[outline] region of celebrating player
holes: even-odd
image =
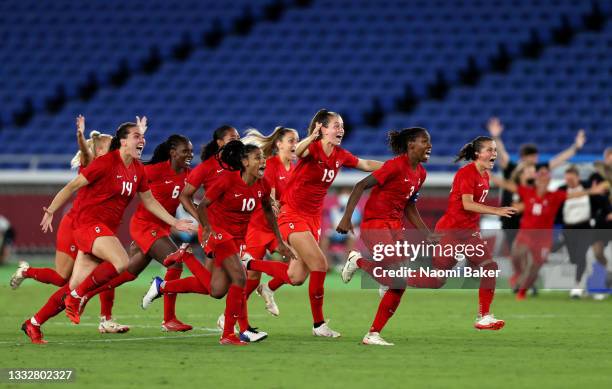
[[[270,188],[263,178],[266,164],[262,151],[256,145],[245,145],[239,141],[231,141],[220,149],[220,159],[223,169],[227,170],[207,190],[204,198],[197,209],[202,232],[202,240],[206,242],[206,251],[213,254],[214,264],[210,279],[201,279],[196,275],[203,286],[209,290],[212,297],[221,298],[227,295],[223,334],[219,343],[230,345],[241,345],[262,340],[268,335],[250,327],[248,323],[244,288],[246,284],[245,270],[241,262],[242,250],[250,218],[258,204],[260,204],[279,242],[278,251],[288,258],[292,258],[292,252],[282,242],[272,207],[270,196]],[[163,282],[157,277],[143,299],[143,307],[147,306],[163,292]],[[240,338],[235,335],[234,329],[237,319],[240,326]]]
[[[131,219],[130,226],[130,233],[133,239],[128,268],[117,277],[113,278],[110,282],[88,293],[85,297],[87,302],[98,292],[113,289],[126,282],[134,280],[149,264],[153,258],[161,263],[169,255],[173,253],[178,249],[170,237],[170,226],[154,215],[141,203]],[[193,148],[189,139],[181,135],[173,134],[155,148],[152,159],[144,165],[146,175],[149,181],[149,186],[154,197],[165,209],[169,214],[174,214],[179,204],[179,195],[185,184],[186,178],[190,170],[189,167],[193,158]],[[162,323],[162,331],[190,331],[193,327],[183,323],[176,318],[175,310],[176,294],[169,293],[164,295],[164,319]],[[182,266],[179,262],[167,267],[165,281],[178,280],[182,272]]]
[[[342,165],[370,172],[379,168],[383,164],[378,161],[359,159],[339,146],[344,135],[344,123],[341,116],[337,113],[322,109],[317,112],[309,125],[308,136],[298,144],[296,151],[299,161],[288,183],[282,199],[282,206],[278,220],[282,236],[296,252],[298,259],[287,264],[279,262],[255,260],[249,262],[247,269],[264,272],[274,277],[277,285],[284,283],[301,286],[310,273],[309,295],[313,320],[313,336],[339,337],[341,333],[331,330],[325,320],[323,314],[324,284],[328,263],[318,244],[320,232],[320,222],[324,198]]]
[[[293,163],[297,157],[295,153],[299,137],[296,130],[284,127],[276,127],[272,134],[265,136],[254,130],[248,132],[243,143],[254,143],[259,145],[266,159],[266,167],[264,176],[271,188],[272,201],[276,214],[280,208],[280,200],[295,167]],[[271,228],[268,224],[262,208],[258,207],[251,218],[246,237],[246,252],[256,259],[264,259],[266,252],[273,253],[279,243]],[[257,288],[257,293],[264,298],[266,310],[275,316],[279,316],[279,310],[274,298],[273,292],[283,284],[273,280],[265,284],[259,285],[261,273],[256,271],[248,271],[245,293],[247,301],[252,292]]]
[[[430,136],[424,128],[415,127],[389,133],[389,144],[396,157],[384,163],[382,167],[356,184],[349,199],[344,215],[337,227],[337,232],[345,234],[353,229],[351,221],[353,212],[365,189],[373,188],[364,208],[364,219],[361,224],[362,238],[371,253],[375,244],[393,244],[404,239],[405,234],[404,217],[425,235],[430,235],[430,231],[421,218],[416,206],[419,191],[426,178],[426,172],[422,164],[428,161],[432,148]],[[362,344],[387,346],[394,345],[381,338],[380,333],[399,305],[406,286],[398,288],[391,288],[386,291],[380,303],[373,323],[369,331],[362,340]],[[342,272],[342,280],[348,283],[359,267],[372,275],[374,266],[381,266],[381,262],[376,263],[363,259],[361,253],[352,250]]]
[[[95,160],[57,194],[50,205],[44,209],[44,216],[41,222],[43,232],[47,232],[51,227],[54,212],[62,206],[76,190],[82,188],[83,196],[79,209],[73,221],[76,243],[79,250],[74,270],[69,283],[70,292],[65,299],[66,314],[73,323],[78,324],[80,320],[80,308],[86,294],[117,276],[127,268],[129,256],[115,235],[126,207],[137,191],[146,209],[166,223],[182,231],[189,231],[192,223],[187,220],[177,220],[163,208],[151,193],[144,167],[139,160],[145,143],[144,132],[136,123],[123,123],[117,130],[111,142],[109,153]],[[96,259],[103,260],[100,265]]]

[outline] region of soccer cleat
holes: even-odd
[[[266,283],[259,285],[256,290],[256,293],[264,299],[265,303],[265,308],[268,312],[274,316],[279,316],[279,309],[274,299],[274,291],[272,291]]]
[[[249,253],[245,252],[240,259],[245,269],[248,269],[248,265],[250,261],[254,259]]]
[[[226,337],[221,337],[219,343],[222,345],[229,345],[244,346],[248,345],[248,343],[241,340],[234,334],[231,334]]]
[[[173,253],[169,254],[163,261],[163,265],[167,267],[174,265],[176,263],[182,263],[182,259],[185,253],[189,247],[189,244],[185,243],[183,243],[178,250]]]
[[[174,319],[163,322],[161,326],[162,331],[167,332],[184,332],[192,330],[193,328],[192,326],[184,323],[175,318]]]
[[[105,317],[101,317],[99,327],[98,326],[99,333],[125,333],[129,331],[130,327],[126,325],[119,324],[112,320],[108,320],[107,321]]]
[[[258,329],[249,327],[246,331],[240,333],[239,338],[242,341],[251,343],[254,342],[258,342],[263,340],[267,338],[268,334],[265,332],[261,331],[257,331],[257,330]]]
[[[525,289],[519,289],[517,293],[516,294],[515,299],[518,301],[522,301],[526,299],[527,297],[527,290]]]
[[[325,322],[317,328],[313,327],[312,332],[313,336],[326,337],[337,338],[341,336],[341,334],[329,328],[328,323],[329,322]]]
[[[359,268],[357,264],[357,260],[362,257],[361,253],[353,250],[349,254],[347,260],[344,265],[341,274],[342,282],[346,283],[350,282],[354,274]]]
[[[163,281],[159,276],[154,277],[148,290],[143,297],[141,304],[142,309],[146,309],[154,300],[159,298],[163,295],[160,291],[160,286]]]
[[[488,314],[481,317],[475,322],[474,327],[479,330],[501,330],[505,325],[505,321],[497,319],[492,314]]]
[[[379,332],[368,332],[364,337],[361,344],[368,345],[390,346],[392,346],[395,344],[386,341],[381,337]]]
[[[66,315],[72,323],[76,324],[80,324],[80,314],[84,299],[75,297],[70,293],[65,296],[64,302],[65,306],[65,311]]]
[[[379,290],[379,295],[382,299],[386,293],[390,288],[389,286],[381,284],[379,287],[378,292]]]
[[[573,288],[575,289],[571,289],[569,293],[570,298],[574,299],[578,299],[582,298],[584,294],[584,290],[579,288]]]
[[[30,265],[27,262],[23,261],[19,261],[18,267],[17,269],[11,277],[10,280],[10,285],[13,290],[17,289],[21,284],[26,277],[25,276],[25,272],[29,269]]]
[[[49,343],[43,339],[43,335],[40,329],[40,326],[36,326],[31,323],[30,319],[28,319],[22,324],[21,328],[24,332],[30,339],[32,343],[37,344],[44,344]]]

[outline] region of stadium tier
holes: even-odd
[[[45,16],[27,11],[44,6],[34,1],[6,1],[0,7],[24,18],[3,16],[2,72],[0,154],[65,154],[74,151],[74,116],[85,114],[88,128],[112,133],[120,122],[131,120],[137,113],[149,116],[151,132],[147,133],[149,151],[171,132],[185,133],[196,144],[202,143],[219,124],[229,123],[240,129],[251,127],[267,130],[279,124],[302,129],[320,106],[343,113],[349,133],[343,145],[360,156],[389,154],[384,140],[387,129],[421,124],[431,130],[436,156],[451,156],[472,135],[483,132],[483,124],[490,115],[499,115],[508,127],[507,144],[514,153],[522,141],[535,141],[545,155],[569,144],[577,128],[587,128],[589,139],[583,153],[600,154],[603,145],[610,144],[610,88],[612,31],[609,25],[600,31],[588,31],[585,20],[595,3],[572,0],[533,1],[529,0],[493,1],[476,0],[400,1],[306,1],[250,2],[242,0],[226,8],[222,2],[109,1],[78,4],[61,0],[45,6]],[[221,21],[220,32],[226,35],[218,46],[205,48],[201,37],[212,29],[216,19]],[[397,111],[397,101],[403,99],[408,86],[419,105],[408,113]],[[490,60],[499,56],[500,46],[511,63],[507,73],[494,73]],[[536,35],[543,51],[537,58],[523,60],[525,47]],[[100,86],[85,102],[79,98],[79,89],[94,77]],[[157,49],[161,65],[154,71],[141,71],[141,64]],[[449,92],[432,99],[431,88],[442,76]],[[470,61],[477,74],[472,86],[465,86],[462,78]],[[576,33],[567,45],[555,45],[563,27]],[[381,118],[374,127],[366,118],[377,100]],[[31,117],[18,123],[26,99],[32,100]],[[610,19],[612,4],[606,1],[597,5],[604,18]],[[53,113],[48,111],[59,88],[63,91]],[[270,3],[282,9],[278,18],[270,17]],[[184,57],[174,55],[180,42],[186,43]],[[66,168],[68,162],[46,164],[41,167]],[[241,24],[251,26],[240,33],[229,33]],[[0,166],[7,168],[23,166],[4,160]],[[124,83],[116,80],[124,63]]]

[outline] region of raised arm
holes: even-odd
[[[45,233],[49,230],[53,232],[52,222],[54,213],[66,203],[77,190],[88,184],[87,179],[81,174],[80,174],[72,180],[61,189],[56,195],[49,206],[43,208],[44,212],[43,218],[40,224],[44,233]]]
[[[76,131],[77,141],[80,152],[80,167],[86,167],[92,161],[94,157],[92,152],[88,146],[87,141],[84,134],[85,128],[85,120],[84,116],[80,115],[76,118],[77,133]]]
[[[509,155],[502,140],[501,135],[504,129],[502,124],[498,117],[493,117],[488,120],[487,125],[488,130],[491,137],[495,140],[497,149],[498,157],[497,161],[502,169],[505,169],[510,161]]]
[[[580,129],[576,135],[573,145],[568,148],[555,156],[550,160],[549,165],[551,170],[561,165],[576,154],[577,151],[581,149],[584,145],[586,141],[586,135],[584,129]]]
[[[378,182],[374,176],[370,174],[355,185],[348,200],[345,210],[344,214],[337,227],[336,231],[342,234],[345,234],[349,231],[353,231],[352,221],[351,223],[353,213],[364,191],[378,184]]]
[[[308,136],[298,143],[296,150],[296,156],[299,158],[303,158],[309,155],[308,148],[319,136],[321,127],[322,127],[322,123],[317,122],[312,134]]]

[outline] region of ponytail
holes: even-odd
[[[231,171],[237,171],[244,172],[244,167],[241,160],[248,158],[248,154],[259,148],[257,145],[251,144],[245,144],[239,140],[234,140],[223,146],[216,157],[222,168]]]
[[[130,129],[137,126],[134,122],[127,122],[120,125],[117,129],[115,135],[112,139],[109,151],[119,150],[121,146],[120,140],[128,137]]]
[[[112,139],[112,136],[107,134],[103,134],[96,130],[90,132],[89,138],[86,141],[86,145],[89,151],[90,151],[94,158],[97,157],[97,149],[99,145],[102,140],[108,140]],[[78,168],[81,164],[81,160],[82,154],[80,149],[72,159],[70,163],[72,169]]]
[[[260,147],[265,158],[272,156],[278,153],[278,149],[276,145],[277,141],[281,141],[286,134],[290,132],[294,132],[297,134],[296,130],[289,128],[278,126],[274,130],[270,135],[266,136],[255,129],[249,129],[246,134],[246,137],[242,139],[243,143],[246,144],[252,143]]]
[[[463,160],[469,161],[473,161],[477,159],[476,153],[482,149],[484,143],[489,141],[493,141],[493,138],[486,136],[479,136],[470,142],[464,145],[453,162],[457,162]]]
[[[202,163],[219,152],[220,148],[217,141],[222,139],[226,135],[228,131],[236,129],[229,125],[223,125],[216,129],[213,133],[213,139],[208,143],[202,147],[201,158]]]
[[[151,159],[147,162],[145,162],[146,165],[151,164],[155,164],[161,162],[167,161],[171,158],[170,152],[172,149],[176,149],[180,144],[189,144],[189,139],[182,135],[177,134],[173,134],[168,137],[165,141],[156,146]]]
[[[326,128],[329,124],[330,120],[330,116],[341,117],[338,113],[333,112],[326,109],[320,109],[311,120],[308,129],[308,137],[312,134],[315,128],[317,123],[321,123]],[[316,140],[322,139],[322,133],[320,133]]]
[[[415,141],[418,136],[426,134],[427,130],[423,128],[419,127],[411,127],[399,131],[395,130],[390,131],[388,135],[388,144],[394,155],[401,155],[407,153],[408,149],[408,143]]]

